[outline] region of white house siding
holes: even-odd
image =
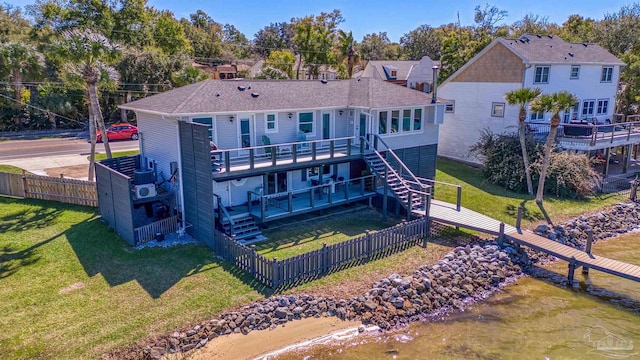
[[[504,96],[509,91],[520,88],[523,84],[517,83],[482,83],[460,82],[448,82],[439,88],[439,93],[442,98],[455,99],[454,113],[445,113],[444,122],[440,127],[438,146],[438,155],[444,156],[461,160],[479,163],[478,159],[469,155],[469,147],[477,142],[483,130],[487,129],[495,133],[513,132],[517,131],[518,115],[518,107],[506,105],[504,117],[491,117],[493,101],[505,103]]]
[[[178,148],[178,135],[177,120],[164,119],[159,116],[146,113],[136,112],[137,125],[141,134],[142,134],[140,147],[144,152],[144,156],[147,160],[147,164],[151,161],[156,161],[158,176],[162,175],[165,179],[169,179],[171,175],[170,170],[170,163],[174,161],[178,162],[179,153]],[[145,134],[150,134],[153,133],[153,136],[145,136]]]
[[[389,134],[381,135],[381,137],[392,149],[408,148],[426,145],[438,144],[439,140],[439,126],[433,123],[441,124],[443,121],[444,105],[438,105],[437,107],[429,106],[421,107],[423,115],[422,132],[401,132],[393,134]],[[377,133],[379,126],[379,111],[372,111],[373,119],[370,132]],[[402,110],[403,108],[383,110],[380,111]],[[389,125],[390,119],[387,119]],[[415,107],[411,107],[413,110]]]
[[[247,200],[248,191],[258,191],[262,186],[262,176],[256,176],[238,180],[234,180],[219,182],[213,181],[213,189],[214,193],[220,196],[224,206],[236,206],[248,203]]]
[[[571,64],[533,64],[525,72],[524,86],[531,88],[538,87],[545,93],[551,93],[561,91],[567,91],[577,96],[580,101],[580,107],[578,110],[578,120],[582,115],[582,100],[589,100],[608,99],[609,102],[607,114],[589,116],[589,119],[596,117],[601,121],[612,118],[615,106],[615,100],[620,70],[620,66],[614,66],[612,81],[605,83],[601,82],[601,77],[603,65],[597,64],[572,64],[575,65],[580,65],[579,78],[570,80]],[[549,75],[549,80],[547,84],[540,84],[534,83],[535,73],[536,66],[550,66]],[[550,118],[552,114],[545,114],[545,121]]]

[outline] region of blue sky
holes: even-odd
[[[538,0],[534,1],[510,0],[472,0],[450,0],[446,1],[436,0],[369,0],[365,1],[341,0],[289,0],[267,1],[243,0],[149,0],[148,4],[158,9],[168,9],[174,12],[176,18],[185,17],[199,9],[206,11],[216,22],[233,24],[250,39],[260,29],[272,22],[288,21],[292,18],[340,9],[345,19],[342,29],[352,30],[355,38],[360,41],[365,34],[386,31],[391,41],[398,41],[402,35],[422,24],[436,26],[457,21],[457,11],[464,26],[473,23],[473,11],[476,5],[489,3],[509,12],[506,23],[512,23],[522,18],[529,13],[547,16],[551,22],[562,24],[570,14],[578,14],[600,20],[606,12],[615,12],[624,5],[632,3],[632,1],[608,0]],[[32,0],[8,0],[15,5],[22,6],[36,2]]]

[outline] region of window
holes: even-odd
[[[209,117],[207,118],[193,118],[191,122],[196,123],[203,124],[208,126],[208,133],[209,141],[213,141],[213,128],[212,124],[213,122],[213,118]]]
[[[534,83],[548,83],[549,81],[549,66],[536,66],[535,68],[535,72]]]
[[[579,79],[580,66],[578,65],[573,65],[572,67],[571,65],[570,79]]]
[[[379,113],[379,125],[378,134],[386,134],[387,132],[387,120],[388,112],[384,111]]]
[[[298,114],[299,131],[300,131],[306,134],[313,134],[314,132],[314,117],[313,112],[304,112]]]
[[[602,68],[601,81],[602,82],[612,82],[613,68],[613,67],[606,66]]]
[[[265,132],[267,133],[271,133],[278,132],[278,129],[277,118],[276,114],[266,114],[265,121],[266,123],[265,128]]]
[[[492,102],[492,109],[491,116],[494,117],[504,117],[505,103],[498,103],[494,102],[493,104]]]
[[[403,109],[402,131],[405,132],[411,131],[411,109]]]
[[[392,70],[391,73],[391,77],[395,77],[393,78],[397,77],[397,72],[396,70]]]
[[[395,133],[399,132],[399,110],[395,110],[390,113],[392,113],[391,118],[391,130],[390,128],[391,133]]]
[[[583,105],[582,114],[583,118],[585,118],[590,115],[594,115],[595,100],[585,100],[584,102],[583,100]]]
[[[414,109],[414,120],[413,129],[414,131],[418,131],[421,130],[422,114],[422,109]]]
[[[608,110],[608,99],[599,99],[597,102],[597,114],[599,115],[603,115],[607,114]]]
[[[542,112],[532,112],[530,118],[530,120],[535,121],[540,120],[544,120],[544,113]]]
[[[455,103],[449,103],[445,104],[445,113],[454,113],[455,105]]]

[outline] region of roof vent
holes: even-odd
[[[548,35],[547,36],[549,39],[553,39],[553,36],[552,35]]]
[[[574,53],[570,52],[567,54],[572,57],[574,57]]]
[[[582,44],[585,48],[589,45],[587,43],[582,43]]]
[[[322,79],[321,82],[322,84],[326,84],[329,82],[325,79]]]
[[[216,97],[220,97],[222,95],[219,93],[220,92],[216,93]]]
[[[239,86],[236,88],[240,91],[245,91],[246,87],[245,89],[245,86]]]
[[[525,43],[525,40],[524,39],[520,39],[519,40],[521,43]]]
[[[542,38],[542,35],[538,34],[535,35],[539,38]]]
[[[255,92],[252,92],[251,95],[253,98],[257,98],[259,97],[259,93]]]
[[[249,84],[247,87],[247,89],[251,90],[249,89],[251,89],[251,85]]]

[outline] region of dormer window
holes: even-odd
[[[397,80],[397,67],[390,65],[384,65],[382,66],[386,77],[386,80]]]
[[[391,73],[391,77],[397,78],[397,72],[396,70],[392,70]]]

